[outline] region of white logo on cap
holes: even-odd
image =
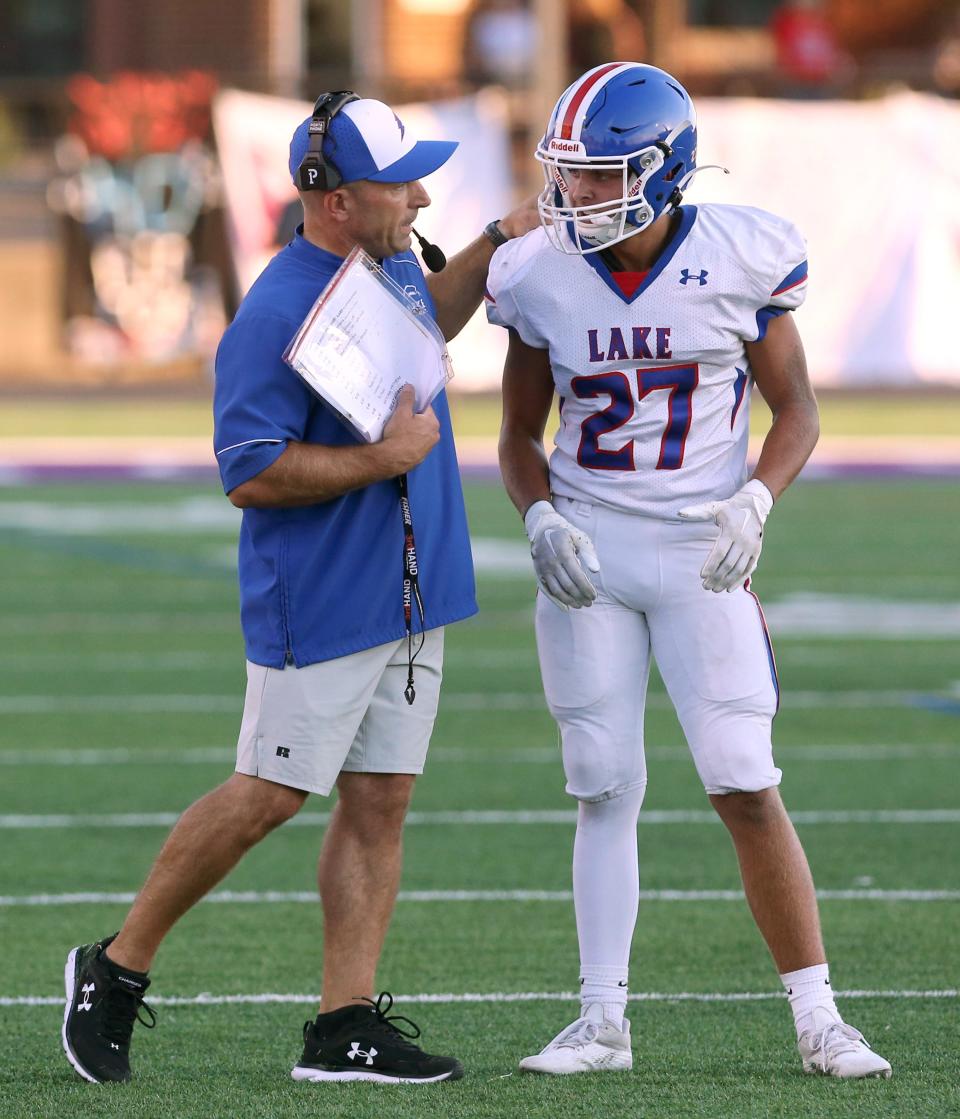
[[[390,166],[413,150],[417,142],[413,135],[409,135],[392,109],[383,103],[372,99],[361,99],[345,106],[343,112],[356,126],[378,171]]]
[[[318,171],[314,168],[308,168],[307,173],[308,179],[308,183],[312,186],[315,182],[318,176]]]

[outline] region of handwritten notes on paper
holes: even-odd
[[[283,356],[313,390],[366,442],[378,442],[404,383],[415,389],[417,411],[425,409],[453,374],[442,335],[424,307],[391,280],[360,247],[354,249],[319,297]]]

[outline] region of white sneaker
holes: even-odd
[[[522,1071],[559,1075],[596,1071],[613,1071],[632,1069],[632,1054],[630,1042],[630,1022],[624,1017],[622,1029],[602,1017],[602,1009],[596,1003],[587,1009],[586,1016],[579,1018],[561,1032],[538,1054],[521,1059],[519,1066]]]
[[[826,1075],[842,1078],[891,1078],[892,1070],[889,1062],[874,1052],[859,1031],[816,1007],[813,1012],[813,1027],[799,1038],[798,1046],[803,1062],[803,1072]]]

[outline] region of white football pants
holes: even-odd
[[[712,794],[759,790],[778,785],[781,775],[772,756],[771,725],[779,700],[775,664],[759,601],[747,588],[720,594],[704,590],[699,574],[719,530],[712,524],[660,521],[558,497],[553,500],[558,512],[592,537],[601,567],[592,577],[599,598],[589,608],[563,610],[540,592],[536,602],[536,632],[545,696],[560,729],[568,793],[583,801],[600,801],[646,785],[643,726],[646,691],[652,652],[679,719],[705,789]]]

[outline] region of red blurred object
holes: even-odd
[[[67,94],[75,109],[68,128],[84,142],[89,152],[115,162],[148,154],[176,152],[189,140],[206,140],[210,126],[210,104],[218,83],[212,75],[201,71],[189,71],[180,75],[122,72],[103,83],[86,74],[75,75],[67,84]]]
[[[843,57],[833,26],[818,4],[807,3],[799,2],[787,3],[776,10],[771,19],[770,28],[775,43],[778,65],[783,76],[793,81],[815,85],[831,82],[843,64]]]

